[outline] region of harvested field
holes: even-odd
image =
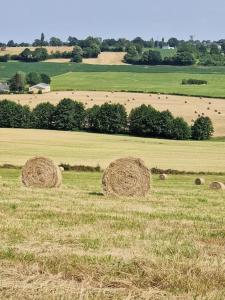
[[[100,185],[101,173],[80,173],[70,172],[64,173],[64,183],[57,193],[53,190],[29,189],[22,187],[19,180],[20,172],[16,170],[0,169],[0,174],[4,180],[1,186],[0,210],[1,214],[0,231],[1,244],[0,249],[0,299],[22,299],[50,300],[57,299],[136,300],[163,300],[224,299],[225,265],[221,262],[225,261],[224,242],[224,212],[225,208],[224,191],[214,191],[205,186],[194,186],[194,176],[172,176],[164,183],[154,176],[154,191],[144,199],[139,197],[128,199],[123,197],[115,199],[104,197]],[[224,180],[223,176],[206,176],[207,182]]]
[[[83,63],[87,64],[102,65],[125,65],[125,63],[123,61],[124,57],[126,53],[124,52],[103,52],[97,57],[99,58],[95,58],[83,59]]]
[[[197,115],[204,113],[205,116],[209,116],[213,121],[215,132],[214,136],[225,136],[225,127],[224,123],[225,113],[225,101],[221,99],[211,99],[200,97],[177,96],[169,95],[161,95],[159,100],[159,95],[155,94],[113,92],[102,92],[80,91],[61,91],[59,92],[52,92],[48,94],[36,95],[0,95],[0,100],[7,98],[8,99],[35,107],[37,104],[48,101],[54,104],[56,104],[64,98],[69,98],[86,103],[86,107],[91,107],[95,104],[102,104],[111,101],[111,103],[119,103],[124,104],[128,112],[133,108],[141,105],[142,104],[151,105],[161,111],[168,109],[176,116],[182,117],[190,124],[199,116]],[[216,114],[215,109],[219,111]]]
[[[16,54],[20,54],[24,49],[28,48],[33,51],[34,50],[38,47],[8,47],[4,50],[0,50],[0,55],[10,54],[11,55]],[[49,54],[59,51],[60,52],[68,51],[72,51],[73,47],[67,46],[62,46],[58,47],[54,46],[53,46],[42,47],[45,48],[46,48]]]
[[[79,132],[70,132],[23,129],[8,129],[0,128],[0,165],[4,164],[23,165],[30,158],[34,156],[42,156],[51,158],[56,164],[65,163],[73,165],[95,166],[100,165],[101,168],[105,168],[115,159],[128,156],[139,157],[143,160],[148,168],[174,169],[182,171],[197,171],[225,172],[225,153],[224,149],[225,145],[224,141],[178,141],[155,139],[142,138],[126,136],[109,135]]]

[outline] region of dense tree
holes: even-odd
[[[186,52],[180,51],[182,52],[178,52],[174,60],[174,63],[177,65],[193,65],[195,63],[195,59],[193,55],[189,52],[185,51]]]
[[[62,130],[76,130],[81,129],[84,123],[85,117],[85,111],[84,106],[82,103],[74,101],[70,99],[62,99],[56,107],[56,109],[53,116],[53,126],[55,129]]]
[[[179,42],[178,39],[177,39],[173,37],[168,40],[168,44],[170,47],[174,47],[174,48],[178,46]]]
[[[49,43],[50,46],[62,46],[63,44],[63,43],[59,38],[55,37],[51,37]]]
[[[29,127],[30,119],[30,112],[29,107],[25,106],[21,106],[20,104],[16,104],[15,102],[7,100],[2,100],[4,101],[0,101],[0,127],[3,128],[25,128]]]
[[[17,92],[23,92],[25,90],[26,80],[26,74],[22,72],[21,73],[20,71],[16,73],[9,81],[9,83],[10,91]]]
[[[134,64],[138,64],[140,60],[140,58],[137,50],[135,46],[134,45],[129,47],[128,46],[127,53],[124,58],[124,60],[128,63]]]
[[[82,59],[83,55],[83,51],[81,47],[77,46],[76,46],[73,48],[71,61],[77,63],[81,63],[83,58]]]
[[[215,43],[211,45],[210,48],[210,54],[212,55],[216,55],[220,54],[220,51],[217,44],[216,45]]]
[[[143,104],[139,107],[132,109],[129,116],[129,129],[130,133],[139,136],[143,136],[152,137],[156,136],[159,131],[158,125],[159,115],[160,113],[155,109],[151,106],[147,106]]]
[[[149,53],[149,58],[148,56],[149,62],[149,64],[152,65],[156,65],[161,64],[163,60],[162,61],[162,57],[160,51],[156,51],[150,50]]]
[[[188,124],[184,120],[183,118],[176,118],[173,120],[172,129],[172,139],[181,140],[185,140],[190,139],[191,135],[191,130]]]
[[[214,131],[213,125],[211,120],[209,117],[205,117],[201,116],[203,117],[199,117],[194,123],[191,129],[192,131],[192,138],[195,140],[208,140],[213,135]]]
[[[43,61],[47,59],[48,57],[48,53],[46,49],[44,48],[36,48],[33,52],[33,57],[34,61]]]
[[[55,106],[48,102],[46,103],[42,103],[36,106],[33,111],[32,114],[32,127],[39,129],[50,129],[53,127],[52,124],[52,119],[55,112]]]
[[[40,75],[42,84],[43,83],[50,84],[51,82],[51,77],[48,75],[44,73],[41,73]]]
[[[21,52],[19,56],[20,56],[20,60],[24,61],[25,62],[29,62],[33,61],[33,52],[28,48],[25,49]]]
[[[39,73],[35,72],[31,72],[26,75],[26,80],[27,84],[31,85],[35,85],[41,82],[41,77]]]
[[[97,132],[106,133],[111,133],[109,134],[116,133],[121,133],[125,131],[127,126],[127,114],[125,109],[123,105],[119,104],[111,104],[105,103],[104,105],[98,106],[96,105],[88,111],[87,116],[88,122],[87,126],[88,128]]]

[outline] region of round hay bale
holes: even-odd
[[[58,166],[54,164],[54,162],[50,159],[42,157],[34,157],[27,161],[22,170],[22,183],[27,187],[48,188],[58,187],[61,185],[62,181],[62,177],[61,172]]]
[[[225,185],[221,182],[213,182],[210,184],[210,188],[216,190],[224,190],[225,189]]]
[[[204,185],[205,183],[205,179],[203,178],[196,178],[195,183],[197,185]]]
[[[59,168],[61,172],[64,172],[65,171],[64,167],[60,166]]]
[[[160,174],[159,177],[160,180],[166,180],[168,177],[168,175],[166,174]]]
[[[134,197],[135,196],[146,196],[146,195],[150,189],[150,170],[146,167],[141,159],[129,157],[127,158],[122,158],[115,161],[111,163],[105,171],[103,175],[102,182],[103,190],[106,195]]]

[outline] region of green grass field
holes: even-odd
[[[207,184],[213,180],[225,180],[220,176],[206,176],[207,185],[202,187],[194,186],[194,176],[171,176],[164,182],[153,176],[153,192],[145,198],[121,199],[107,198],[101,194],[101,173],[80,173],[64,172],[62,187],[56,190],[27,189],[21,186],[20,179],[20,170],[0,169],[2,178],[0,182],[1,191],[0,208],[1,219],[0,232],[1,243],[0,248],[0,299],[39,299],[43,300],[56,299],[149,299],[153,300],[170,299],[205,299],[216,300],[225,298],[224,235],[224,216],[225,204],[223,191],[210,191]]]
[[[46,73],[53,77],[53,81],[52,86],[53,90],[72,90],[76,89],[85,90],[105,90],[109,91],[113,90],[120,91],[124,90],[127,91],[154,92],[173,94],[181,94],[197,96],[204,96],[225,98],[225,67],[184,67],[162,66],[110,66],[92,65],[65,63],[45,63],[47,62],[35,63],[7,62],[9,63],[0,63],[0,81],[8,80],[16,71],[23,71],[27,73],[33,71]],[[207,80],[209,85],[203,86],[181,86],[181,80],[190,78]]]
[[[149,168],[156,167],[163,169],[174,169],[182,171],[196,171],[225,172],[225,152],[224,150],[225,144],[223,139],[212,141],[201,142],[189,141],[178,141],[154,139],[143,138],[124,136],[107,135],[81,132],[68,132],[37,130],[15,129],[6,129],[0,128],[0,165],[7,163],[22,166],[31,156],[41,155],[53,158],[58,163],[68,163],[72,165],[86,165],[95,166],[99,164],[104,169],[113,160],[117,158],[129,156],[140,157],[144,160]]]
[[[128,91],[151,92],[157,92],[169,94],[176,94],[200,96],[219,97],[225,97],[225,75],[217,74],[214,75],[210,74],[198,74],[192,75],[184,73],[152,73],[108,72],[93,72],[89,73],[85,72],[71,72],[53,77],[52,86],[53,90],[59,91],[64,90],[87,90],[110,91]],[[187,79],[193,77],[196,79],[203,79],[208,81],[208,84],[200,86],[194,85],[195,86],[181,85],[182,79]]]

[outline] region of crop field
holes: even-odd
[[[6,80],[15,74],[16,71],[23,71],[27,73],[32,71],[49,74],[53,79],[52,86],[54,90],[80,90],[129,91],[152,92],[157,92],[171,94],[176,94],[211,97],[218,97],[225,98],[225,67],[183,67],[161,66],[143,66],[115,65],[113,66],[107,65],[77,64],[71,63],[53,63],[49,62],[35,63],[7,62],[9,63],[0,63],[0,81]],[[201,86],[185,86],[181,85],[181,80],[190,78],[207,80],[209,84]]]
[[[170,168],[183,171],[225,172],[225,167],[224,163],[225,159],[224,143],[224,139],[203,142],[187,141],[178,141],[154,139],[142,138],[119,135],[109,135],[79,132],[69,132],[21,129],[8,129],[0,128],[0,165],[9,163],[18,166],[22,166],[28,158],[38,155],[50,157],[57,163],[68,163],[72,165],[86,165],[93,166],[100,165],[103,169],[114,159],[129,156],[141,157],[146,163],[149,168],[156,167],[163,169],[168,169]]]
[[[0,55],[7,55],[5,54],[13,55],[17,55],[19,54],[27,48],[28,48],[32,51],[33,51],[38,47],[7,47],[5,50],[1,50],[0,48]],[[73,47],[67,46],[48,46],[43,48],[47,49],[47,50],[49,54],[57,52],[61,52],[61,53],[65,51],[72,51]]]
[[[107,92],[73,91],[62,91],[58,92],[52,92],[47,94],[37,95],[38,94],[31,95],[27,94],[23,95],[0,95],[0,101],[6,98],[8,99],[24,105],[28,105],[32,108],[43,102],[50,102],[55,105],[64,98],[68,98],[82,102],[86,108],[89,108],[96,104],[100,105],[106,102],[111,103],[120,103],[124,105],[128,113],[129,113],[132,108],[139,106],[143,104],[150,105],[161,111],[168,109],[170,111],[174,114],[174,116],[182,117],[190,124],[200,115],[204,114],[205,116],[209,116],[212,120],[215,129],[214,136],[225,136],[224,115],[225,117],[225,102],[221,99],[213,99],[196,97],[165,95],[138,93],[114,92],[113,93]]]
[[[146,198],[108,198],[102,195],[101,184],[101,173],[85,173],[65,172],[63,176],[63,185],[58,189],[44,190],[21,187],[20,178],[20,170],[0,169],[1,180],[0,184],[1,188],[0,211],[1,215],[0,232],[1,241],[0,252],[0,299],[7,299],[122,299],[179,299],[183,300],[202,299],[225,299],[224,283],[225,279],[224,255],[224,191],[212,191],[208,188],[208,183],[216,179],[224,182],[224,176],[205,176],[207,185],[199,188],[193,184],[195,176],[170,176],[166,182],[159,181],[157,176],[153,176],[153,189]],[[79,157],[72,155],[70,150],[70,157],[75,163]],[[44,139],[39,141],[44,148]],[[22,153],[16,150],[19,158]],[[78,149],[83,153],[83,148]]]
[[[192,75],[184,73],[156,73],[158,74],[150,73],[146,74],[125,72],[93,72],[89,73],[83,72],[70,72],[68,73],[53,77],[52,86],[53,90],[86,90],[113,91],[139,91],[147,93],[148,92],[157,92],[169,94],[176,94],[200,96],[219,97],[225,97],[225,75],[215,74],[217,75],[205,74],[195,74],[194,79],[203,79],[208,81],[208,84],[199,86],[197,85],[181,85],[182,79],[187,79]]]

